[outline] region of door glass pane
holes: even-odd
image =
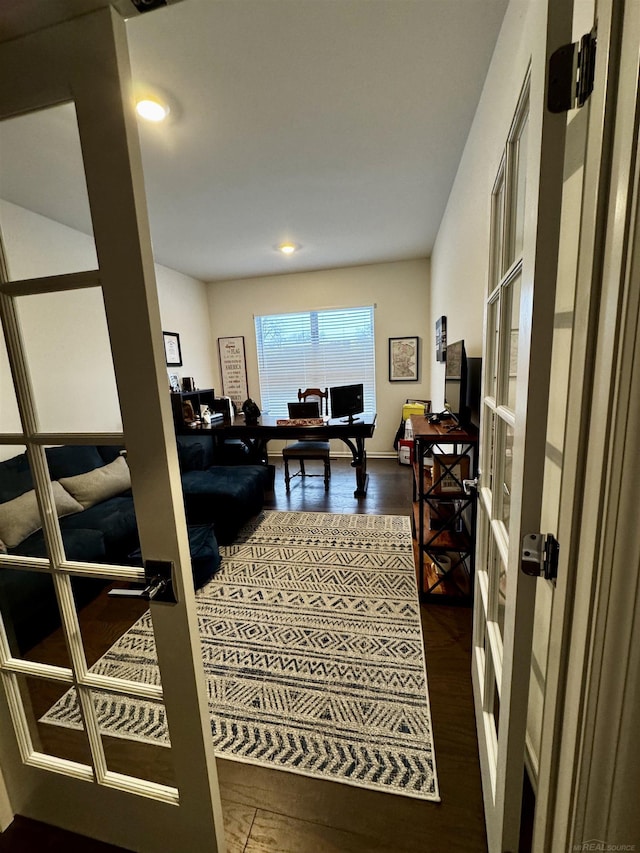
[[[492,278],[490,284],[490,291],[499,283],[504,271],[504,253],[503,249],[504,245],[504,164],[502,164],[501,169],[496,182],[496,188],[492,200]]]
[[[526,168],[528,133],[528,117],[524,124],[519,139],[513,146],[514,163],[515,167],[514,206],[513,246],[511,260],[514,261],[522,256],[523,246],[526,197]]]
[[[91,766],[92,759],[83,721],[75,694],[69,703],[69,710],[75,721],[73,728],[65,725],[57,725],[54,720],[44,718],[49,708],[68,692],[68,685],[45,679],[23,676],[16,676],[26,719],[34,750],[46,754]]]
[[[497,620],[499,627],[501,636],[504,642],[505,611],[506,607],[507,581],[508,576],[506,570],[505,564],[500,559],[499,566],[497,595],[498,593],[497,610]]]
[[[98,287],[16,298],[15,303],[22,330],[26,357],[28,361],[40,432],[121,432],[122,424],[102,292]]]
[[[492,711],[494,726],[495,726],[496,736],[498,739],[499,733],[500,709],[500,699],[497,684],[494,679],[493,690],[493,704]]]
[[[506,567],[503,562],[498,547],[493,547],[492,554],[490,588],[491,605],[490,614],[490,618],[498,624],[501,638],[504,640],[504,625],[507,583],[507,576]]]
[[[493,753],[495,757],[499,730],[500,701],[498,685],[495,673],[495,668],[491,645],[488,641],[485,646],[485,672],[483,706],[484,712],[488,715],[493,725],[493,729],[495,733]]]
[[[71,664],[61,628],[61,620],[52,575],[44,571],[31,571],[4,566],[0,571],[0,607],[10,655],[17,658],[69,668]]]
[[[115,693],[91,691],[92,699],[99,725],[108,770],[157,783],[176,787],[176,782],[165,710],[161,703],[149,700],[132,699]]]
[[[0,224],[6,250],[10,281],[96,269],[97,261],[75,107],[72,102],[0,122]]]
[[[502,460],[502,473],[501,506],[500,517],[507,529],[509,527],[511,503],[512,477],[514,431],[510,425],[503,423],[501,426],[501,432],[504,437]]]
[[[149,613],[149,603],[142,598],[129,598],[111,597],[108,591],[112,589],[141,588],[142,583],[135,584],[124,581],[109,581],[101,578],[97,594],[93,595],[93,587],[88,588],[79,582],[91,583],[93,578],[76,578],[73,593],[87,665],[94,672],[147,683],[145,667],[137,665],[133,658],[135,654],[125,650],[126,644],[136,642],[145,649],[145,653],[155,668],[157,664],[153,635],[149,635],[145,643],[135,630],[135,626],[139,619]],[[114,653],[108,653],[115,645],[119,650],[120,662]],[[131,666],[124,667],[123,663],[125,656],[131,657]],[[131,629],[130,639],[123,639]],[[137,653],[141,660],[142,649]],[[154,683],[160,683],[159,676]]]
[[[482,474],[481,487],[493,491],[493,484],[495,464],[495,415],[492,409],[484,405],[483,427],[484,431],[483,437],[482,460]]]
[[[514,412],[516,406],[518,347],[519,321],[520,305],[521,277],[517,276],[512,283],[506,287],[506,316],[509,327],[509,333],[506,342],[507,349],[505,361],[508,367],[506,405]]]
[[[160,685],[161,683],[151,617],[147,602],[137,599],[109,597],[105,588],[98,597],[83,608],[79,615],[80,626],[87,663],[92,673],[147,684]],[[121,588],[126,587],[127,583],[117,582],[112,585]]]
[[[484,671],[486,656],[486,624],[481,607],[476,604],[476,616],[474,622],[474,657],[480,678],[478,683],[482,686],[484,683]]]
[[[76,507],[59,519],[65,556],[67,560],[92,564],[142,567],[141,558],[138,551],[139,535],[132,494],[129,467],[121,446],[90,445],[58,445],[45,448],[50,478],[66,491]]]
[[[476,569],[477,574],[488,571],[489,561],[488,548],[489,550],[489,519],[481,501],[478,505],[477,526]]]
[[[499,324],[499,303],[498,296],[488,304],[487,319],[487,396],[491,397],[495,399],[497,395],[498,354],[499,350],[498,342]]]
[[[22,431],[14,385],[12,379],[2,326],[0,326],[0,433],[21,433]],[[11,447],[0,447],[0,460],[14,454]]]

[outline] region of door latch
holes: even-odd
[[[462,479],[463,490],[466,495],[470,495],[477,490],[479,481],[477,477],[470,479]]]
[[[116,598],[133,598],[167,604],[176,604],[177,600],[173,589],[172,578],[173,562],[169,561],[145,560],[144,565],[146,585],[142,588],[134,588],[128,589],[116,588],[109,591],[108,596]]]
[[[559,552],[559,543],[552,534],[533,533],[523,536],[521,556],[521,570],[527,575],[534,577],[543,577],[548,580],[555,581],[557,577]]]

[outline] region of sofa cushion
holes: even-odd
[[[34,532],[42,527],[42,522],[35,492],[32,490],[0,505],[0,538],[9,548],[13,548]],[[51,484],[57,513],[59,517],[81,512],[83,508],[78,501],[63,488],[58,481]]]
[[[26,453],[22,453],[0,463],[0,504],[9,501],[33,489],[33,483]]]
[[[119,562],[126,559],[127,555],[138,545],[138,533],[133,500],[131,496],[127,494],[113,497],[86,509],[81,514],[69,516],[61,520],[61,528],[65,531],[84,528],[91,528],[101,533],[104,541],[104,551],[107,562]]]
[[[87,528],[77,528],[68,530],[62,529],[62,537],[66,559],[74,561],[89,562],[104,562],[106,554],[104,535],[100,530]],[[9,553],[15,556],[47,557],[47,550],[42,530],[39,530],[24,540]]]
[[[64,477],[70,477],[86,473],[104,465],[104,461],[94,445],[64,445],[62,446],[50,447],[45,449],[51,480],[59,480]]]
[[[85,509],[119,494],[131,488],[130,472],[124,457],[120,456],[112,462],[85,473],[74,476],[60,478],[60,482],[64,487]]]

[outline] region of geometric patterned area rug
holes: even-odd
[[[196,596],[216,756],[430,801],[439,801],[410,520],[404,516],[264,511],[245,527],[235,543],[222,549],[222,569]],[[99,723],[104,734],[166,745],[167,724],[155,705],[112,695],[100,698]],[[96,672],[155,683],[160,680],[148,612],[91,669]],[[77,728],[80,722],[74,690],[70,690],[48,711],[42,722]]]

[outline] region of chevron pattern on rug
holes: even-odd
[[[237,542],[222,549],[224,567],[196,596],[214,743],[217,756],[428,800],[439,801],[410,524],[409,517],[265,511],[244,528]],[[92,668],[93,672],[143,683],[160,683],[150,614],[146,613]],[[163,709],[142,700],[97,694],[99,722],[104,734],[168,745],[168,733]],[[46,714],[42,721],[70,727],[82,726],[75,693],[71,689]]]

